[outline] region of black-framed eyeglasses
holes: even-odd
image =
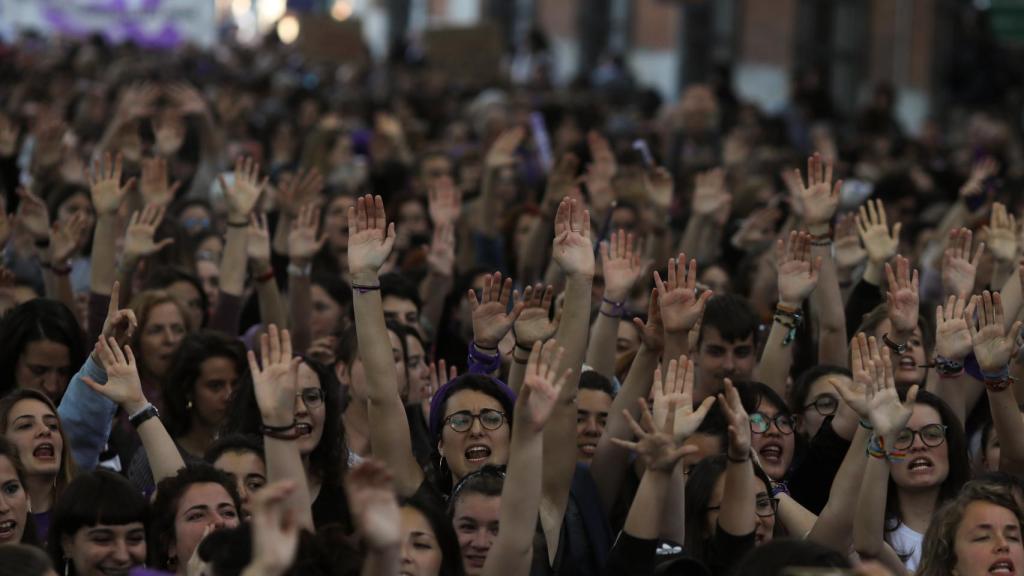
[[[923,444],[928,447],[936,447],[942,445],[946,439],[947,426],[945,425],[936,423],[927,425],[917,430],[905,428],[897,435],[894,445],[895,449],[904,450],[910,448],[914,442],[915,436],[919,436]]]
[[[506,415],[501,411],[490,409],[485,409],[476,414],[469,411],[458,411],[446,417],[444,421],[454,432],[466,432],[471,428],[474,420],[479,420],[482,427],[486,430],[497,430],[506,422]]]
[[[301,398],[307,408],[315,408],[321,405],[325,398],[323,390],[319,388],[306,388],[297,393],[296,396]]]
[[[757,499],[755,503],[755,514],[760,517],[773,517],[777,512],[779,503],[779,499],[774,497],[763,497]],[[720,505],[707,507],[707,511],[720,510],[721,506]]]
[[[749,419],[751,432],[755,434],[762,434],[767,433],[773,421],[780,433],[787,435],[792,434],[794,430],[793,420],[791,416],[784,414],[778,414],[774,417],[770,417],[760,412],[750,414]]]
[[[490,465],[484,465],[483,467],[467,474],[460,479],[453,488],[451,493],[450,500],[454,501],[457,497],[459,493],[469,481],[477,478],[489,476],[503,480],[506,478],[506,466]]]
[[[839,400],[834,396],[827,394],[821,394],[813,401],[803,406],[803,410],[805,411],[810,408],[813,407],[818,414],[822,416],[829,416],[835,414],[839,405]]]

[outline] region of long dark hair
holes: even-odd
[[[163,390],[164,411],[161,415],[168,432],[173,439],[188,433],[191,426],[191,414],[187,403],[195,396],[195,385],[199,377],[202,363],[211,358],[225,358],[232,361],[240,382],[248,371],[244,346],[236,339],[231,339],[219,332],[210,330],[203,330],[186,335],[174,356],[171,369],[164,383]]]
[[[438,576],[463,576],[463,566],[457,537],[455,533],[451,519],[435,500],[417,494],[401,502],[403,506],[413,508],[423,515],[431,526],[442,554],[442,562]]]
[[[0,433],[0,458],[6,458],[11,464],[14,469],[23,490],[27,501],[28,496],[25,470],[15,445]],[[39,545],[37,530],[31,513],[26,513],[25,524],[21,542],[24,544]]]
[[[696,561],[705,562],[708,555],[708,544],[711,536],[705,525],[705,516],[717,481],[724,473],[728,463],[726,455],[717,455],[704,458],[693,468],[686,482],[685,499],[686,512],[685,520],[685,548]],[[771,486],[770,479],[757,465],[753,464],[756,477],[764,484],[766,491],[770,492]]]
[[[325,414],[324,427],[320,442],[309,456],[310,472],[316,475],[324,486],[339,487],[343,485],[343,475],[347,467],[348,455],[344,426],[341,418],[344,407],[341,399],[340,384],[333,371],[324,365],[303,355],[303,363],[317,375],[324,397]],[[240,381],[226,427],[226,431],[244,434],[257,435],[262,424],[250,374]]]
[[[17,403],[26,400],[36,400],[49,408],[57,419],[58,431],[62,440],[62,445],[60,466],[55,479],[53,497],[54,502],[60,499],[64,491],[76,476],[78,471],[71,452],[71,438],[65,433],[56,407],[48,396],[39,391],[32,389],[18,389],[4,397],[0,398],[0,435],[5,434],[10,421],[10,412]]]
[[[0,322],[0,362],[0,396],[6,395],[18,385],[16,378],[16,364],[29,343],[42,340],[50,340],[67,346],[69,353],[69,368],[73,370],[82,365],[86,356],[85,336],[74,315],[63,303],[45,298],[37,298],[24,303],[10,310]]]
[[[52,513],[48,537],[47,550],[59,573],[76,574],[73,563],[65,556],[62,545],[63,537],[72,537],[79,529],[100,524],[113,525],[124,525],[135,522],[141,523],[149,534],[149,503],[124,477],[106,470],[96,470],[78,477],[69,485],[62,498],[57,501]]]
[[[936,508],[957,496],[961,489],[970,478],[970,465],[967,450],[967,442],[960,420],[948,405],[937,396],[929,392],[922,390],[917,393],[916,403],[932,407],[937,411],[942,422],[946,427],[946,439],[948,458],[948,473],[940,488]],[[898,488],[890,475],[888,483],[885,516],[885,531],[890,532],[898,528],[902,521],[899,505]],[[903,551],[896,550],[897,554],[903,554]],[[905,393],[900,393],[901,398],[905,397]]]

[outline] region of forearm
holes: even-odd
[[[105,384],[107,380],[107,375],[101,364],[95,361],[89,356],[77,374],[72,378],[57,410],[66,440],[70,447],[73,458],[80,470],[88,471],[95,468],[109,436],[113,418],[118,406],[112,401],[92,390],[82,378],[88,376],[98,383]]]
[[[786,397],[786,383],[793,362],[791,344],[785,342],[790,329],[777,321],[773,321],[771,329],[760,360],[754,372],[754,380],[767,384],[782,397]]]
[[[400,546],[395,546],[384,549],[368,549],[365,555],[362,568],[360,572],[361,576],[392,576],[399,573],[401,566],[402,555]]]
[[[666,500],[672,481],[670,477],[671,472],[652,470],[648,469],[644,474],[627,516],[623,530],[632,536],[642,539],[656,539],[659,535]],[[683,540],[674,540],[679,543]]]
[[[884,545],[884,529],[887,486],[889,471],[887,460],[872,457],[867,459],[861,484],[854,516],[853,540],[855,552],[868,559],[879,557]]]
[[[312,311],[311,296],[311,280],[309,275],[288,274],[288,284],[289,313],[291,321],[293,349],[300,352],[305,352],[310,346],[312,339],[310,328]],[[302,267],[307,264],[297,264],[293,261],[295,265]]]
[[[253,272],[256,277],[255,282],[257,293],[259,311],[261,323],[266,326],[273,324],[281,328],[289,327],[288,316],[285,311],[279,288],[274,277],[263,279],[262,275],[274,273],[269,263],[254,264]]]
[[[529,233],[525,252],[517,255],[518,278],[525,284],[538,280],[544,273],[550,251],[554,223],[552,217],[546,214],[542,214],[538,222]]]
[[[90,290],[94,293],[105,295],[110,295],[112,286],[116,277],[115,262],[118,222],[116,216],[112,214],[102,214],[97,216],[91,252],[90,283]]]
[[[1013,389],[1009,387],[1001,391],[988,390],[987,394],[993,421],[993,426],[998,436],[1000,444],[1000,460],[999,467],[1001,471],[1017,474],[1024,472],[1024,419],[1021,415]]]
[[[643,343],[634,360],[622,387],[612,403],[604,431],[598,443],[590,469],[606,512],[610,511],[614,504],[626,473],[629,459],[629,451],[612,443],[611,438],[627,439],[631,437],[632,432],[622,410],[627,410],[635,416],[638,410],[638,398],[647,398],[658,360],[658,352],[650,350]]]
[[[591,329],[586,356],[586,364],[598,373],[609,378],[613,378],[615,373],[616,353],[616,343],[619,321],[618,313],[612,306],[603,302],[600,307],[601,313],[599,313]]]
[[[288,236],[291,229],[293,217],[287,213],[282,209],[279,213],[277,225],[272,240],[272,249],[275,254],[288,255]]]
[[[137,430],[151,470],[155,484],[159,484],[163,479],[173,476],[180,470],[186,466],[173,440],[158,417],[153,417],[142,423]],[[131,413],[135,412],[125,409]]]
[[[220,282],[220,292],[240,297],[244,291],[247,258],[247,233],[245,227],[228,225],[226,238],[220,266],[221,273]],[[238,220],[242,219],[236,216]]]
[[[977,394],[971,394],[972,401],[968,402],[969,385],[975,381],[965,372],[955,378],[941,377],[935,370],[930,370],[929,375],[929,388],[950,407],[957,416],[959,422],[963,423],[969,410],[968,406],[973,404],[977,399]]]
[[[77,305],[74,296],[69,273],[59,273],[55,272],[52,266],[48,268],[44,268],[43,274],[45,289],[48,298],[61,302],[71,310],[75,309]]]
[[[840,289],[836,267],[831,254],[831,246],[811,246],[812,261],[820,256],[823,260],[816,289],[811,293],[811,310],[818,318],[818,363],[844,367],[848,367],[847,340],[846,335],[847,331],[843,297]]]
[[[690,348],[690,331],[670,332],[666,331],[664,336],[665,340],[665,348],[662,356],[663,360],[666,364],[673,359],[677,359],[682,355],[688,355]],[[694,398],[694,402],[698,403],[703,400],[700,398]]]
[[[499,521],[501,528],[496,541],[488,554],[483,571],[484,576],[527,575],[533,558],[532,547],[541,498],[541,474],[536,473],[542,465],[543,451],[543,434],[531,430],[529,422],[517,421],[513,429],[507,477],[503,485]]]
[[[755,501],[749,495],[754,493],[755,485],[758,481],[754,475],[753,466],[748,453],[746,460],[741,462],[732,461],[731,457],[726,466],[723,495],[718,522],[721,529],[734,536],[741,536],[752,533],[755,529]]]
[[[782,525],[790,536],[794,538],[804,538],[814,527],[818,517],[816,516],[787,494],[784,493],[779,495],[779,501],[777,515],[777,519]]]
[[[1009,329],[1017,318],[1020,312],[1024,298],[1022,298],[1022,288],[1021,281],[1018,274],[1011,274],[1002,285],[1001,298],[1003,304],[1005,328]]]
[[[849,547],[858,497],[858,485],[862,479],[867,457],[865,450],[871,433],[865,428],[858,426],[851,444],[833,481],[828,501],[806,539],[843,551]]]
[[[498,200],[495,193],[495,181],[497,174],[497,169],[485,167],[482,179],[478,218],[470,222],[470,228],[477,234],[490,237],[497,235],[497,228],[490,224],[499,220],[499,211]]]
[[[430,271],[420,284],[420,296],[423,304],[421,310],[421,318],[430,328],[432,332],[436,334],[441,322],[445,302],[453,286],[453,280],[451,275],[443,275]]]
[[[513,361],[510,367],[507,385],[518,395],[522,387],[525,375],[526,367],[528,359],[525,351],[521,351],[513,350]],[[517,353],[523,356],[523,358],[516,358]]]
[[[686,478],[683,473],[684,469],[683,461],[679,460],[668,476],[668,483],[667,492],[660,501],[664,503],[659,507],[664,509],[661,518],[658,535],[662,539],[678,543],[685,543],[685,488]]]
[[[705,219],[692,214],[687,222],[680,242],[679,251],[697,259],[699,263],[704,264],[707,262],[699,257],[704,253],[700,245],[706,234],[705,228],[711,225]]]
[[[293,482],[295,488],[288,497],[287,504],[298,524],[301,528],[314,532],[314,526],[311,508],[312,503],[309,486],[302,460],[295,440],[285,440],[264,436],[264,452],[266,457],[267,479],[269,483],[285,480]]]

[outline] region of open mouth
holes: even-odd
[[[476,554],[465,554],[464,558],[469,566],[476,568],[482,568],[486,560],[486,555]]]
[[[782,449],[781,445],[771,443],[773,444],[766,444],[759,449],[758,454],[763,462],[777,465],[782,463]]]
[[[311,434],[313,429],[311,424],[305,423],[297,423],[295,426],[296,433],[302,436],[307,436]]]
[[[491,456],[491,450],[489,447],[482,445],[475,445],[466,449],[464,455],[467,461],[474,464],[482,464]]]
[[[107,576],[126,576],[130,573],[132,566],[120,567],[109,567],[99,566],[98,568],[101,573]]]
[[[17,523],[13,520],[9,520],[0,522],[0,541],[4,541],[12,539],[15,535],[15,531],[17,527]]]
[[[990,566],[988,570],[989,574],[1015,574],[1015,567],[1012,561],[1008,559],[1001,559]]]
[[[593,456],[596,451],[596,443],[586,443],[578,444],[578,448],[581,453],[588,456]]]
[[[901,356],[899,360],[899,368],[902,370],[917,370],[917,365],[912,356]]]
[[[925,471],[929,470],[933,467],[933,463],[930,459],[923,457],[919,457],[911,460],[907,465],[908,471],[914,472],[917,471]]]
[[[54,445],[50,443],[42,443],[35,448],[32,453],[33,457],[42,460],[55,460],[56,453]]]

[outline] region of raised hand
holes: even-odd
[[[559,375],[558,370],[562,363],[564,349],[553,338],[542,345],[539,341],[534,343],[528,360],[521,391],[517,400],[516,410],[517,420],[521,419],[536,433],[541,432],[551,416],[558,399],[559,393],[572,371],[571,367]]]
[[[252,517],[251,523],[253,560],[242,574],[258,574],[263,575],[284,574],[293,564],[297,556],[300,534],[300,527],[294,511],[288,507],[288,500],[296,488],[292,480],[284,480],[267,484],[251,497]],[[358,467],[350,472],[348,479],[356,476]]]
[[[122,121],[133,121],[151,115],[156,101],[160,95],[160,88],[149,82],[145,82],[126,87],[120,94],[116,114]]]
[[[604,298],[613,302],[623,302],[628,296],[630,291],[643,271],[640,260],[640,252],[636,247],[636,239],[634,234],[619,230],[617,233],[613,232],[609,240],[601,242],[600,248],[605,285]]]
[[[897,256],[895,274],[892,266],[887,263],[885,269],[888,282],[887,298],[888,316],[892,324],[894,332],[907,335],[911,334],[917,325],[919,305],[919,283],[918,272],[915,268],[911,276],[909,261],[901,256]]]
[[[174,200],[175,194],[180,186],[180,182],[169,183],[166,160],[161,157],[143,159],[141,166],[141,177],[139,181],[139,188],[144,204],[148,206],[154,204],[162,206],[168,205]]]
[[[834,215],[838,205],[842,181],[840,180],[832,184],[833,170],[833,161],[829,159],[823,159],[818,152],[808,158],[807,165],[807,178],[806,183],[798,170],[795,171],[800,183],[799,196],[803,209],[803,216],[808,227],[812,226],[828,224]]]
[[[674,179],[670,171],[660,166],[644,173],[644,182],[650,202],[659,209],[664,210],[668,210],[671,206],[674,193]]]
[[[858,230],[861,238],[870,260],[878,265],[887,261],[895,255],[899,244],[899,237],[902,226],[898,221],[891,229],[891,234],[887,222],[887,218],[884,206],[881,200],[869,200],[864,205],[860,206],[857,219]]]
[[[699,217],[713,218],[722,225],[727,218],[731,208],[732,196],[725,190],[724,172],[720,167],[706,172],[700,173],[696,176],[696,183],[691,206],[692,212]]]
[[[444,177],[435,181],[428,191],[428,209],[431,220],[435,227],[442,227],[455,224],[461,214],[462,202],[462,191],[456,187],[450,177]]]
[[[683,252],[677,258],[668,260],[667,271],[667,281],[663,282],[658,272],[654,271],[654,277],[661,322],[666,333],[673,334],[684,333],[692,330],[702,315],[705,305],[712,295],[711,290],[706,290],[698,296],[696,289],[697,264],[695,259],[691,259],[687,269],[686,256]]]
[[[577,190],[577,178],[576,174],[579,164],[578,158],[572,154],[565,154],[558,162],[548,176],[544,197],[542,203],[542,211],[549,216],[555,214],[556,209],[560,208],[560,202],[565,198],[572,196]]]
[[[985,248],[985,243],[979,242],[972,259],[971,253],[973,234],[969,229],[965,228],[951,230],[948,244],[943,256],[942,265],[942,282],[946,295],[958,296],[966,299],[973,291],[978,263]]]
[[[648,312],[646,322],[635,316],[633,322],[640,332],[643,345],[649,350],[659,352],[664,349],[666,328],[664,327],[658,287],[651,290],[648,305]]]
[[[150,120],[152,131],[154,135],[154,149],[157,154],[166,157],[173,157],[177,154],[184,142],[187,130],[183,118],[177,110],[169,109],[164,109]]]
[[[83,246],[87,238],[88,226],[88,217],[84,211],[77,211],[63,224],[55,222],[51,228],[50,235],[50,262],[55,263],[64,262],[70,258],[77,250]]]
[[[297,216],[290,228],[287,241],[289,257],[294,263],[301,264],[309,262],[322,247],[327,237],[322,234],[318,239],[317,232],[320,221],[320,208],[311,203],[305,205],[298,211]]]
[[[750,455],[751,435],[749,417],[743,406],[738,392],[729,378],[724,378],[724,393],[718,393],[719,404],[725,416],[728,427],[729,442],[727,452],[730,459],[735,460],[747,459]]]
[[[871,375],[871,385],[867,388],[866,397],[868,416],[876,435],[889,438],[900,432],[906,425],[912,414],[912,407],[917,396],[918,386],[914,385],[908,390],[905,401],[901,403],[896,389],[889,348],[883,346],[880,351],[876,341],[873,337],[868,340],[869,350],[869,357],[866,362],[867,368]]]
[[[555,235],[552,254],[554,259],[567,275],[574,275],[593,276],[595,263],[593,246],[591,242],[590,216],[589,211],[585,210],[580,202],[574,199],[566,198],[559,204],[555,219]]]
[[[38,115],[32,130],[35,141],[34,162],[38,168],[49,168],[57,165],[61,159],[63,139],[68,128],[53,108],[43,108]]]
[[[422,395],[421,408],[426,421],[430,421],[430,406],[433,398],[441,386],[454,379],[458,376],[457,366],[453,366],[448,370],[445,359],[442,359],[437,362],[433,362],[429,364],[429,380],[427,386]]]
[[[775,235],[775,228],[782,216],[781,210],[774,206],[767,206],[754,211],[746,218],[741,221],[739,227],[730,240],[733,246],[742,250],[749,250],[758,248],[770,242]]]
[[[20,200],[15,217],[15,222],[18,228],[36,240],[48,238],[50,231],[49,214],[45,203],[40,197],[23,187],[18,187],[17,192]]]
[[[497,349],[499,343],[509,331],[525,306],[524,302],[516,296],[514,305],[509,312],[509,300],[513,297],[512,278],[506,278],[503,284],[501,272],[496,272],[491,276],[486,276],[480,301],[474,290],[467,291],[467,297],[472,309],[472,319],[474,338],[474,342],[478,348],[493,350]]]
[[[428,269],[435,274],[444,277],[450,277],[454,274],[455,258],[455,224],[448,224],[441,226],[436,226],[433,232],[430,246],[426,256]]]
[[[812,260],[810,249],[810,237],[809,233],[792,231],[790,235],[788,247],[781,238],[776,242],[776,257],[778,264],[778,289],[780,303],[792,309],[798,309],[816,287],[822,263],[821,257]]]
[[[154,238],[156,231],[165,215],[166,207],[158,204],[146,205],[141,212],[137,211],[133,213],[126,231],[124,246],[124,258],[126,262],[135,262],[140,259],[157,253],[174,242],[174,238],[166,238],[156,242]]]
[[[120,282],[115,281],[112,288],[108,309],[101,331],[100,341],[111,338],[115,339],[119,346],[124,346],[131,339],[138,324],[136,316],[130,308],[119,309]],[[95,351],[92,358],[96,362],[102,361]]]
[[[247,229],[247,240],[246,247],[248,260],[258,266],[269,266],[271,258],[271,242],[266,213],[252,213],[250,217],[249,225]]]
[[[349,241],[348,246],[348,261],[351,275],[355,279],[363,276],[376,278],[377,273],[392,251],[395,241],[395,228],[393,222],[388,225],[382,197],[366,195],[357,199],[355,205],[348,208]]]
[[[993,204],[990,225],[984,226],[983,230],[988,240],[988,248],[998,262],[1005,263],[1012,263],[1017,260],[1019,235],[1015,215],[1008,213],[1005,204],[997,202]]]
[[[142,387],[135,358],[130,345],[125,345],[123,351],[115,338],[111,337],[106,339],[101,336],[96,345],[95,352],[98,356],[107,374],[107,382],[102,385],[89,376],[84,376],[83,381],[93,390],[114,402],[131,414],[143,408],[147,403]]]
[[[675,425],[676,411],[675,403],[668,408],[666,420],[662,426],[656,425],[645,399],[640,397],[639,402],[642,425],[637,423],[629,410],[623,410],[623,414],[637,439],[636,441],[628,441],[618,438],[611,438],[612,442],[618,446],[631,450],[639,455],[643,464],[648,471],[670,472],[681,458],[698,450],[695,446],[682,445],[674,438],[673,431]]]
[[[1003,307],[1000,292],[992,293],[986,290],[980,295],[973,296],[965,311],[966,318],[974,318],[977,312],[977,319],[968,322],[975,356],[983,373],[999,373],[1005,369],[1013,352],[1016,335],[1020,332],[1022,321],[1015,321],[1008,333],[1005,328]]]
[[[324,186],[324,179],[316,168],[307,169],[294,174],[287,174],[281,178],[277,191],[277,203],[281,210],[291,218],[297,217],[301,208],[314,201],[319,195]]]
[[[968,356],[972,349],[972,337],[968,324],[968,319],[965,313],[965,298],[956,296],[949,296],[946,306],[939,305],[936,310],[936,354],[946,360],[961,361]]]
[[[174,103],[180,113],[187,115],[197,115],[204,114],[208,109],[206,101],[200,92],[193,86],[183,82],[168,85],[165,89],[168,96]]]
[[[715,401],[715,396],[708,396],[695,411],[693,405],[693,394],[695,370],[693,361],[683,354],[677,359],[672,359],[667,367],[666,376],[663,380],[660,366],[656,369],[652,386],[654,393],[653,405],[654,423],[662,429],[668,418],[668,412],[674,408],[675,414],[672,432],[677,443],[682,443],[696,431]]]
[[[346,477],[345,488],[352,517],[364,544],[370,549],[379,550],[394,547],[400,544],[402,535],[401,524],[401,515],[393,484],[393,477],[383,463],[373,459],[367,459],[351,470]]]
[[[496,139],[487,153],[485,160],[485,165],[488,170],[492,170],[512,165],[516,163],[515,153],[525,136],[525,130],[521,127],[515,127],[501,133]]]
[[[99,216],[114,214],[119,208],[125,196],[135,183],[135,178],[129,179],[125,184],[121,186],[123,157],[119,152],[113,159],[110,153],[105,152],[102,159],[96,159],[89,174],[90,191],[94,209]]]
[[[267,182],[267,176],[260,180],[260,165],[250,157],[238,157],[235,162],[233,183],[229,188],[222,175],[218,176],[221,186],[224,191],[228,212],[229,221],[241,224],[249,221],[249,216],[257,202]]]
[[[851,339],[851,360],[852,382],[847,385],[844,379],[830,377],[828,381],[848,406],[865,422],[869,421],[869,411],[867,395],[867,390],[873,385],[874,369],[870,359],[870,346],[869,339],[862,331]],[[872,336],[871,341],[876,340]],[[874,346],[877,350],[877,342]]]
[[[267,333],[261,334],[260,341],[262,368],[253,351],[248,351],[248,359],[256,398],[263,424],[267,426],[276,427],[288,426],[295,423],[294,410],[297,388],[297,379],[298,369],[301,359],[293,356],[292,351],[290,334],[288,330],[278,331],[276,324],[271,324]]]
[[[961,197],[965,199],[979,195],[984,192],[984,182],[998,173],[999,167],[998,161],[991,157],[986,157],[975,163],[968,178],[961,187],[959,193]]]
[[[516,341],[516,345],[521,348],[531,348],[535,342],[543,342],[553,337],[558,328],[559,318],[551,319],[549,313],[554,294],[553,287],[549,285],[545,288],[544,284],[538,284],[534,286],[527,286],[524,290],[522,298],[523,309],[513,324],[513,331]]]
[[[856,224],[856,217],[852,214],[845,214],[837,219],[835,228],[834,255],[837,268],[844,270],[850,270],[862,264],[868,257],[867,251],[861,245]]]

